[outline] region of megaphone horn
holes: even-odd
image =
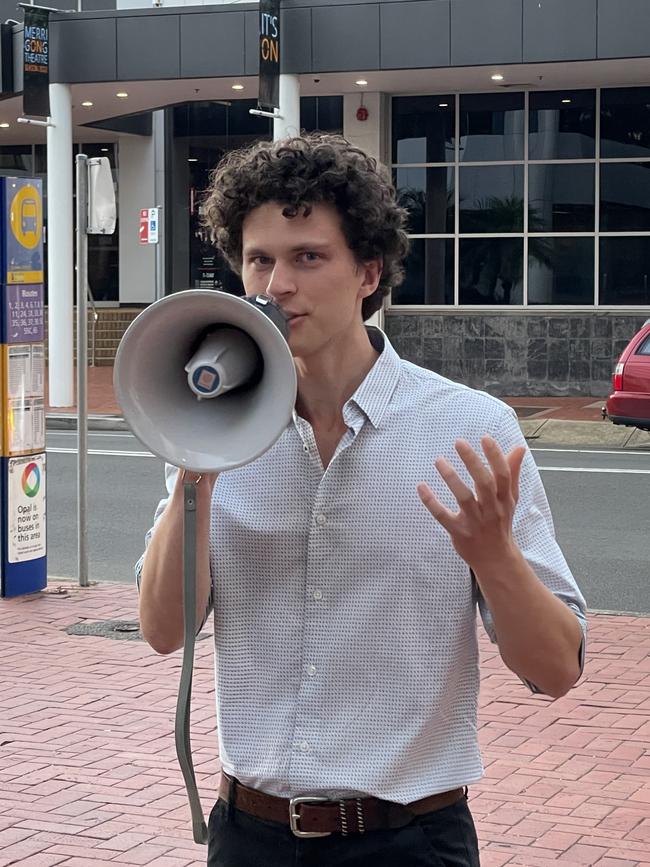
[[[240,298],[213,290],[185,290],[156,301],[139,314],[126,331],[117,350],[114,371],[114,389],[125,419],[135,435],[149,450],[172,465],[198,472],[218,472],[243,466],[266,452],[277,441],[289,422],[295,404],[297,383],[294,361],[286,341],[288,327],[286,315],[270,297],[262,295]]]

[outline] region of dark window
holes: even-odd
[[[530,93],[529,102],[529,160],[547,159],[568,159],[591,158],[595,157],[595,91],[558,91],[535,93]]]
[[[464,161],[523,160],[524,156],[524,93],[498,93],[496,94],[462,95],[460,99],[460,158]]]
[[[650,162],[644,163],[601,163],[601,182],[600,227],[602,231],[650,231]]]
[[[645,338],[645,339],[637,350],[635,354],[646,355],[650,356],[650,336]]]
[[[417,97],[397,97],[392,100],[393,122],[392,162],[397,163],[424,163],[453,162],[455,149],[454,131],[455,127],[455,100],[453,96],[419,96]]]
[[[601,157],[608,158],[650,156],[650,88],[630,88],[602,89],[601,94]]]
[[[4,145],[0,147],[0,173],[4,174],[8,172],[16,171],[31,174],[32,172],[32,149],[31,145]]]
[[[409,234],[441,234],[454,232],[454,167],[444,168],[407,167],[394,169],[393,173],[399,204],[409,211],[408,230]]]
[[[460,304],[523,304],[523,239],[507,238],[460,239]]]
[[[412,239],[410,252],[406,262],[406,273],[403,283],[392,292],[392,303],[401,305],[410,304],[454,304],[454,239]]]
[[[594,303],[594,238],[539,238],[529,238],[528,275],[528,304],[557,304],[588,305]]]
[[[650,305],[650,241],[649,237],[600,237],[599,277],[600,285],[600,305]]]
[[[496,166],[460,167],[460,233],[506,233],[523,231],[523,207],[524,167],[520,166]]]
[[[594,164],[555,164],[541,165],[529,165],[529,232],[581,232],[594,231]]]
[[[322,97],[301,97],[301,128],[307,132],[314,131],[321,131],[343,134],[343,99],[339,96],[324,96]]]

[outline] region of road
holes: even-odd
[[[551,504],[559,542],[592,610],[650,613],[650,535],[648,501],[650,497],[650,452],[549,449],[533,449]],[[142,551],[144,534],[149,527],[157,500],[164,495],[162,462],[144,450],[137,440],[128,433],[93,432],[89,433],[89,543],[91,580],[133,582],[133,565]],[[76,577],[76,433],[50,430],[47,435],[48,457],[48,575]]]

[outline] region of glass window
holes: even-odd
[[[392,292],[392,303],[402,305],[411,304],[454,304],[454,239],[412,239],[410,252],[405,264],[406,273],[403,283]]]
[[[393,163],[428,163],[453,162],[455,158],[455,100],[453,96],[418,96],[416,97],[395,97],[392,101],[393,129],[392,158]]]
[[[459,300],[460,304],[523,304],[523,239],[509,238],[460,239],[460,295]]]
[[[547,159],[566,159],[593,158],[595,154],[595,91],[567,91],[531,92],[529,98],[529,160]]]
[[[301,128],[307,132],[316,131],[322,131],[343,134],[343,98],[339,96],[324,96],[322,97],[301,97],[300,103],[301,119]]]
[[[650,241],[649,237],[600,237],[599,277],[601,305],[650,305]]]
[[[557,304],[588,305],[594,303],[594,238],[539,238],[529,238],[528,273],[528,304]]]
[[[7,172],[19,172],[32,174],[32,149],[31,145],[5,145],[0,147],[0,171],[3,175]]]
[[[409,234],[442,234],[454,232],[454,167],[444,168],[407,167],[395,169],[393,173],[399,204],[409,211],[408,230]]]
[[[520,93],[504,93],[460,95],[460,159],[465,161],[524,160],[524,94]]]
[[[650,335],[642,343],[638,349],[635,354],[646,355],[650,355]]]
[[[601,157],[608,158],[650,156],[650,88],[630,88],[602,89],[601,94]]]
[[[520,166],[497,166],[461,167],[459,183],[460,189],[460,233],[503,233],[523,231],[523,211],[524,167]]]
[[[528,187],[529,207],[529,232],[579,232],[594,231],[594,185],[595,177],[593,164],[552,164],[544,165],[537,164],[529,166],[529,183]]]
[[[650,231],[650,163],[601,163],[600,212],[600,228],[604,231]]]

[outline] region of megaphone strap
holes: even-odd
[[[194,842],[206,845],[208,836],[207,828],[197,788],[191,753],[190,730],[191,696],[196,630],[196,482],[186,482],[184,486],[183,595],[184,617],[184,639],[183,658],[175,721],[175,739],[177,755],[184,779],[191,811]]]

